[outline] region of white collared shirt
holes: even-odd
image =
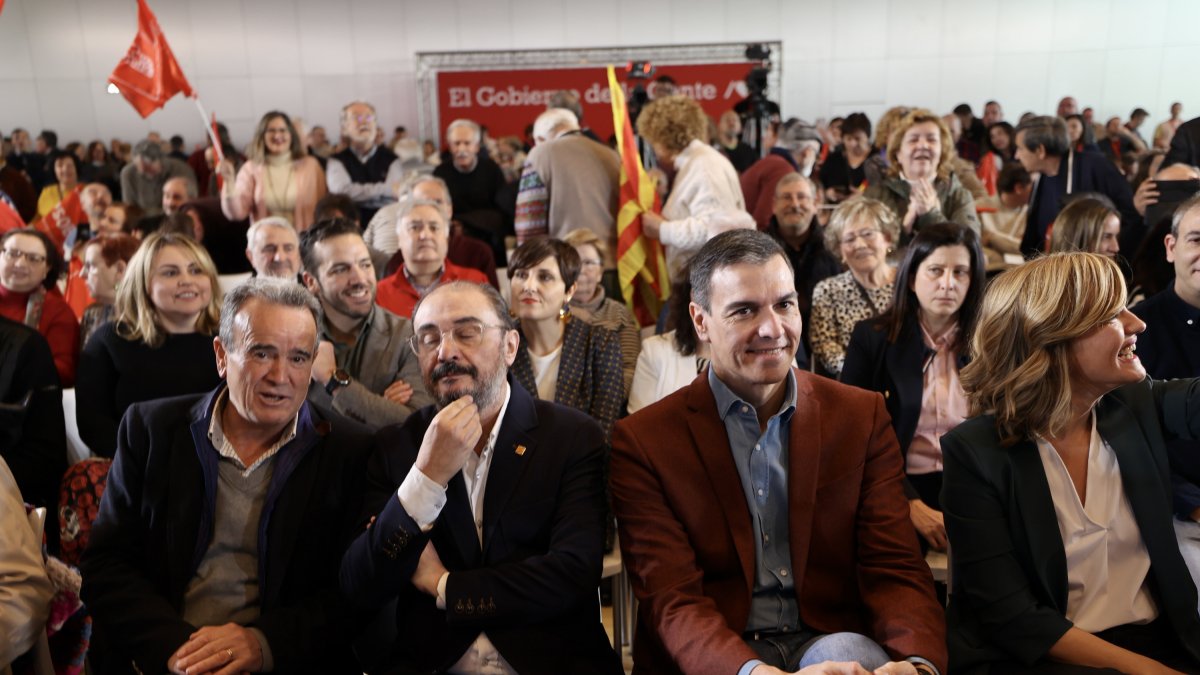
[[[505,382],[503,402],[491,431],[479,455],[469,453],[462,471],[475,524],[477,536],[482,548],[482,524],[486,486],[497,439],[511,396],[511,387]],[[405,510],[425,533],[429,531],[446,502],[446,488],[426,476],[414,465],[397,491],[397,496]],[[448,672],[458,675],[516,675],[515,671],[491,642],[485,632],[481,632],[463,655]],[[446,609],[445,591],[449,573],[444,573],[439,581],[437,603],[439,609]]]
[[[1086,488],[1086,505],[1081,502],[1065,464],[1050,442],[1038,438],[1037,445],[1050,490],[1066,555],[1068,584],[1067,619],[1086,632],[1094,633],[1125,624],[1146,624],[1158,617],[1158,610],[1146,584],[1150,565],[1150,559],[1124,489],[1117,458],[1111,447],[1098,434],[1093,414]]]

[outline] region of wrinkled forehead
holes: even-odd
[[[272,225],[268,225],[260,228],[256,234],[255,240],[259,246],[286,244],[287,242],[298,246],[298,238],[296,234],[293,230],[286,228]]]
[[[449,326],[459,322],[474,320],[489,324],[495,324],[501,321],[501,317],[497,316],[492,304],[482,290],[468,284],[443,287],[436,287],[422,299],[413,317],[414,329]]]
[[[440,210],[435,207],[427,205],[416,205],[409,212],[402,217],[400,222],[404,224],[418,223],[427,224],[436,224],[441,225],[445,223],[445,219]]]

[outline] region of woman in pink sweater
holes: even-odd
[[[248,151],[248,160],[235,175],[232,162],[227,158],[220,163],[218,170],[224,181],[221,193],[221,205],[225,216],[232,220],[249,218],[253,221],[270,216],[282,216],[290,221],[297,231],[305,231],[311,226],[316,203],[326,192],[326,180],[323,170],[314,158],[307,155],[291,121],[285,113],[271,110],[260,121]]]

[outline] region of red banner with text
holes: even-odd
[[[584,111],[583,126],[589,127],[602,139],[608,139],[613,133],[610,95],[605,64],[589,68],[467,71],[440,71],[437,75],[439,122],[439,139],[444,139],[445,128],[455,119],[467,118],[486,126],[492,138],[511,135],[523,138],[524,130],[546,107],[546,102],[555,91],[570,89],[579,95]],[[667,74],[676,82],[677,93],[693,97],[714,120],[748,95],[744,78],[755,65],[750,63],[656,66],[654,78]],[[618,64],[617,73],[627,98],[638,83],[626,81],[623,64]],[[653,99],[654,83],[642,81]]]

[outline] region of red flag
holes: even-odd
[[[0,12],[2,12],[4,3],[4,0],[0,0]]]
[[[0,198],[0,235],[10,230],[19,229],[25,226],[24,221],[10,202],[5,198]]]
[[[43,217],[35,220],[31,226],[49,236],[61,253],[68,235],[73,231],[78,224],[86,220],[80,199],[80,194],[84,185],[80,184],[65,197],[49,212]]]
[[[138,32],[126,55],[113,71],[108,81],[117,86],[120,92],[144,119],[176,94],[181,92],[187,96],[195,95],[181,70],[159,26],[155,16],[143,0],[138,0]]]
[[[663,303],[670,291],[670,283],[661,243],[644,235],[641,214],[658,209],[658,197],[654,182],[646,173],[640,159],[623,92],[617,82],[614,68],[610,65],[608,69],[615,135],[621,160],[619,203],[617,218],[617,261],[619,282],[623,298],[640,324],[645,326],[654,324]]]

